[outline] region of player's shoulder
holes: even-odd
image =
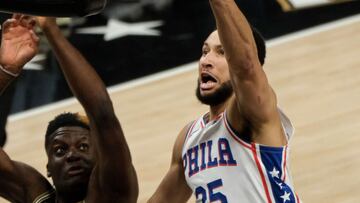
[[[14,164],[15,166],[22,174],[29,175],[29,177],[43,177],[40,172],[39,172],[33,167],[25,163],[17,161],[14,161]]]
[[[15,162],[17,168],[24,178],[25,183],[29,183],[29,185],[33,186],[35,186],[30,188],[37,189],[36,187],[40,188],[40,190],[44,190],[49,191],[47,190],[52,190],[53,188],[48,180],[38,171],[33,167],[29,165],[22,162]]]
[[[191,127],[196,121],[197,120],[193,120],[184,125],[183,127],[179,133],[176,139],[173,150],[174,154],[181,154],[183,147],[184,144],[188,133],[191,128]]]
[[[179,137],[181,137],[183,142],[185,142],[186,139],[189,133],[190,133],[192,129],[196,124],[199,120],[199,118],[194,120],[193,120],[189,122],[184,126],[179,135]]]
[[[41,173],[31,166],[25,163],[16,161],[12,161],[12,166],[13,172],[7,174],[7,177],[3,177],[4,181],[12,184],[8,188],[4,189],[4,192],[8,193],[10,199],[23,201],[21,199],[23,197],[26,203],[29,200],[33,201],[39,196],[53,190],[53,188],[49,181],[44,177]]]

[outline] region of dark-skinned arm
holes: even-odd
[[[119,202],[136,202],[138,194],[138,186],[136,174],[132,161],[129,149],[119,122],[115,114],[111,100],[104,84],[94,69],[76,48],[75,49],[63,35],[53,18],[38,18],[38,22],[48,40],[65,76],[66,79],[73,93],[80,102],[90,120],[92,140],[95,144],[97,155],[97,163],[94,169],[92,180],[96,182],[90,182],[95,188],[99,187],[101,195],[105,198],[109,198],[109,201],[115,199]]]
[[[32,17],[15,14],[11,19],[4,22],[2,29],[2,35],[0,51],[0,92],[3,92],[6,88],[21,72],[24,65],[34,57],[37,52],[39,38],[34,33],[33,29],[35,21]],[[45,177],[33,168],[23,163],[14,161],[10,158],[2,148],[0,148],[0,196],[12,202],[32,202],[36,197],[45,192],[52,190],[52,187]]]
[[[34,19],[30,18],[29,16],[25,16],[16,14],[11,18],[4,22],[2,26],[2,35],[0,53],[0,94],[4,91],[9,84],[20,74],[24,65],[34,57],[37,52],[39,39],[35,34],[33,30],[35,23]]]
[[[15,78],[7,74],[0,70],[0,96],[3,93],[8,86],[14,79]]]
[[[286,140],[281,126],[280,119],[277,108],[276,96],[268,82],[267,78],[258,58],[257,49],[250,25],[244,15],[233,0],[209,0],[215,17],[220,39],[225,51],[225,55],[229,66],[230,77],[233,87],[236,96],[231,100],[227,109],[229,122],[238,130],[241,131],[244,123],[250,123],[252,130],[252,141],[271,146],[282,146],[286,144]]]

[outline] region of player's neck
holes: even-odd
[[[223,113],[225,111],[227,102],[225,102],[214,106],[210,106],[209,117],[209,121],[217,119],[221,113]]]
[[[56,202],[57,203],[82,203],[85,201],[83,200],[77,200],[63,199],[58,198],[60,199],[58,199],[57,197]]]
[[[81,192],[76,192],[72,193],[68,191],[69,192],[63,193],[57,191],[56,194],[56,203],[76,203],[81,202],[84,198],[84,194],[79,193]]]

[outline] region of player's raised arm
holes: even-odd
[[[2,27],[2,35],[0,51],[0,92],[4,91],[7,85],[19,75],[24,65],[33,58],[37,51],[38,43],[38,37],[34,34],[33,29],[35,23],[34,19],[28,16],[14,15],[13,17],[5,22]],[[27,202],[34,199],[39,195],[47,191],[52,189],[50,184],[41,174],[31,167],[22,163],[14,161],[8,156],[2,148],[0,148],[0,196],[12,202]]]
[[[22,70],[23,66],[34,57],[37,52],[39,39],[34,33],[33,28],[35,24],[35,20],[27,16],[23,16],[18,14],[14,14],[12,18],[5,21],[2,27],[2,34],[0,54],[0,95],[11,81],[12,81],[19,75]]]
[[[258,51],[263,51],[257,49],[257,45],[254,39],[255,35],[247,20],[236,4],[234,0],[209,0],[215,17],[218,30],[219,37],[225,52],[226,59],[229,65],[229,70],[231,82],[235,93],[235,99],[231,100],[227,109],[229,119],[232,124],[238,131],[242,131],[242,123],[246,122],[250,122],[253,129],[253,133],[252,137],[253,141],[263,144],[273,146],[281,146],[287,143],[281,127],[277,106],[276,96],[268,82],[260,60],[264,59],[258,57]]]
[[[97,156],[96,160],[96,164],[89,183],[89,190],[86,200],[101,202],[122,202],[127,203],[136,202],[138,194],[138,187],[136,173],[133,166],[129,149],[119,122],[115,114],[112,103],[108,94],[105,86],[93,68],[81,54],[78,50],[74,48],[62,34],[56,23],[54,18],[38,18],[39,24],[46,36],[60,64],[62,70],[72,91],[84,108],[90,121],[90,129],[92,142],[94,143],[95,152]]]

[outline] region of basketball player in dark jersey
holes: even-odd
[[[27,164],[14,161],[6,154],[4,150],[0,148],[0,195],[11,202],[39,203],[44,202],[71,203],[81,202],[92,203],[136,203],[138,195],[138,186],[136,174],[132,162],[129,149],[124,136],[119,122],[116,116],[109,96],[103,83],[92,67],[74,47],[64,37],[53,18],[37,18],[38,22],[49,42],[60,64],[62,70],[73,93],[77,98],[86,112],[86,116],[70,113],[61,114],[49,123],[45,139],[45,147],[48,158],[47,169],[47,175],[53,179],[53,187],[44,176]],[[37,52],[39,39],[34,32],[35,19],[28,16],[14,15],[12,19],[7,20],[3,25],[2,30],[3,35],[0,50],[0,88],[1,92],[19,75],[24,65],[35,56]]]

